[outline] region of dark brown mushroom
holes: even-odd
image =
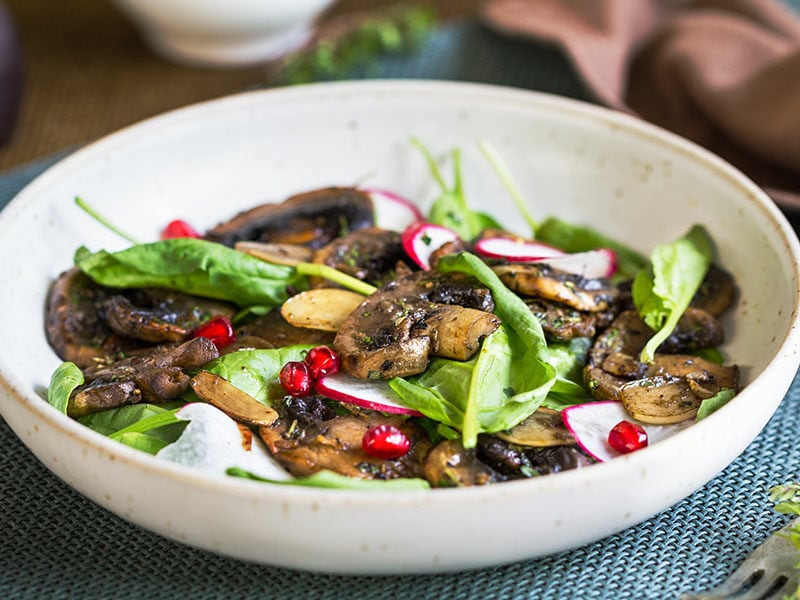
[[[484,434],[478,437],[477,452],[481,461],[510,479],[525,478],[551,474],[592,465],[594,461],[579,449],[576,444],[541,447],[527,447],[511,443],[496,436]]]
[[[111,297],[99,306],[100,313],[105,319],[110,329],[120,335],[154,344],[165,343],[179,343],[188,339],[193,330],[212,319],[222,316],[230,318],[235,314],[235,306],[226,303],[172,291],[148,288],[132,290]]]
[[[429,453],[424,463],[424,476],[432,487],[464,487],[489,484],[504,481],[508,478],[480,460],[474,449],[465,449],[459,440],[445,440],[436,445]]]
[[[716,317],[722,315],[735,301],[737,290],[735,281],[731,274],[716,266],[712,266],[706,275],[699,289],[692,300],[691,305],[707,312]]]
[[[589,312],[577,310],[566,305],[534,298],[526,298],[525,302],[542,326],[544,332],[549,341],[563,342],[582,337],[593,338],[597,332],[608,326],[613,320],[615,315],[614,311]]]
[[[490,312],[494,308],[490,292],[481,286],[477,280],[458,274],[445,274],[430,272],[418,272],[399,280],[392,281],[370,296],[354,311],[342,325],[334,341],[334,349],[339,353],[342,371],[359,378],[381,379],[418,374],[426,369],[431,355],[465,361],[477,351],[483,338],[497,329],[501,320]]]
[[[142,347],[143,343],[114,333],[101,316],[98,306],[107,301],[112,292],[107,288],[97,285],[76,267],[60,275],[52,284],[48,293],[45,311],[45,326],[48,342],[60,358],[65,361],[71,361],[81,368],[87,368],[99,362],[103,362],[118,354]]]
[[[601,278],[593,279],[555,269],[544,263],[520,263],[494,266],[493,270],[508,287],[521,295],[535,297],[566,305],[580,311],[599,312],[613,309],[619,297],[619,290],[610,280]]]
[[[363,281],[378,285],[391,281],[397,263],[410,260],[402,247],[399,233],[374,227],[369,227],[354,231],[327,244],[313,252],[312,262],[329,266]],[[315,278],[312,282],[312,287],[328,287],[332,284],[328,281]]]
[[[738,390],[738,367],[719,365],[693,355],[661,352],[662,344],[652,363],[642,363],[638,358],[642,349],[654,332],[639,318],[635,311],[629,310],[620,314],[604,333],[600,335],[589,352],[583,378],[595,399],[621,400],[633,417],[646,422],[661,424],[673,423],[693,417],[703,399],[711,397],[722,389]],[[721,330],[715,319],[700,309],[689,309],[679,322],[673,337],[674,349],[708,347],[701,344],[711,342],[714,346],[721,341]]]
[[[331,345],[336,335],[332,332],[291,326],[283,317],[279,309],[274,309],[268,313],[236,328],[237,341],[244,338],[250,339],[246,347],[278,348],[287,346],[300,344]]]
[[[344,233],[372,226],[374,222],[373,203],[367,194],[354,188],[344,187],[329,187],[295,195],[280,203],[270,203],[261,205],[240,213],[230,220],[216,226],[206,234],[206,239],[231,246],[240,241],[254,241],[270,243],[303,245],[313,249],[320,248]]]
[[[190,378],[187,372],[198,369],[219,356],[219,352],[211,341],[205,338],[196,338],[177,346],[161,346],[149,349],[140,355],[133,355],[109,365],[99,364],[84,370],[85,384],[76,389],[69,400],[67,414],[76,417],[100,410],[146,401],[160,403],[176,399],[185,391],[189,384]]]
[[[431,447],[426,431],[412,422],[397,416],[388,416],[374,412],[357,411],[344,415],[338,415],[326,407],[320,398],[287,399],[281,408],[281,417],[272,427],[259,427],[259,434],[276,460],[293,475],[299,477],[307,476],[325,469],[347,476],[365,479],[392,479],[400,477],[423,477],[423,460]],[[388,460],[376,458],[365,453],[362,447],[362,440],[367,430],[382,424],[393,425],[407,435],[412,444],[409,452],[400,458]]]

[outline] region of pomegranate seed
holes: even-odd
[[[314,380],[307,364],[299,361],[290,361],[285,364],[280,371],[279,378],[281,385],[286,392],[293,396],[305,396],[309,394],[313,387]]]
[[[314,379],[318,379],[326,375],[330,375],[335,373],[339,370],[340,362],[339,356],[330,348],[326,346],[318,346],[309,350],[305,358],[305,362],[308,366]]]
[[[215,318],[200,326],[192,332],[191,338],[205,337],[212,341],[217,348],[220,349],[234,342],[236,338],[232,323],[227,317],[221,316]]]
[[[402,457],[410,450],[411,442],[406,434],[394,426],[383,424],[369,429],[364,435],[362,439],[362,448],[365,453],[376,458],[387,459],[394,459]]]
[[[648,442],[647,432],[639,425],[623,419],[610,430],[608,437],[608,442],[611,447],[621,453],[626,454],[638,450],[647,446]]]
[[[192,226],[185,221],[181,220],[173,220],[164,228],[161,234],[161,239],[182,238],[199,238],[202,236]]]

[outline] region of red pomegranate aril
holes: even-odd
[[[625,454],[641,449],[648,445],[648,438],[647,433],[642,426],[623,419],[610,430],[608,437],[608,441],[610,446],[619,452]]]
[[[221,316],[215,318],[200,326],[191,333],[192,338],[204,337],[210,339],[219,350],[234,342],[236,338],[233,326],[229,318]]]
[[[308,366],[305,362],[297,361],[290,361],[285,364],[280,371],[279,378],[281,385],[286,393],[292,396],[306,396],[313,390],[314,379]]]
[[[365,453],[376,458],[391,460],[399,458],[407,454],[411,446],[411,442],[407,435],[395,426],[383,424],[370,428],[364,435],[362,439],[362,448]]]
[[[326,375],[331,375],[339,371],[340,361],[338,354],[330,348],[326,346],[318,346],[309,350],[305,357],[304,361],[308,366],[314,379],[318,379]]]
[[[161,235],[161,239],[184,238],[201,238],[201,234],[185,221],[179,219],[171,221],[162,231]]]

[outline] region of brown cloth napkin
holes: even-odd
[[[597,100],[613,108],[635,114],[693,140],[733,163],[763,187],[781,207],[800,211],[800,19],[778,0],[487,0],[482,15],[492,27],[516,36],[529,36],[561,45]]]

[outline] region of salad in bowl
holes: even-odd
[[[305,86],[239,95],[161,115],[82,148],[35,179],[0,215],[0,277],[0,304],[7,315],[0,337],[0,410],[6,423],[47,468],[98,505],[159,535],[228,556],[294,568],[344,573],[419,573],[495,565],[575,548],[641,522],[686,497],[728,466],[764,427],[791,383],[798,365],[798,241],[785,219],[760,189],[728,165],[689,142],[630,117],[562,98],[490,86],[438,82],[368,81]],[[128,236],[127,240],[75,206],[75,195]]]
[[[78,248],[73,265],[52,284],[45,309],[48,343],[64,361],[51,378],[48,402],[88,427],[122,443],[206,471],[278,483],[349,487],[464,487],[546,475],[584,467],[644,448],[710,414],[735,396],[739,386],[738,366],[724,364],[722,316],[736,300],[736,283],[731,275],[714,264],[713,241],[699,224],[678,239],[655,247],[649,259],[592,228],[554,219],[535,220],[498,153],[486,142],[480,145],[505,183],[531,233],[526,237],[514,233],[489,214],[471,209],[461,183],[460,150],[452,151],[453,185],[448,185],[434,157],[420,141],[414,140],[441,189],[424,216],[416,203],[385,189],[329,186],[247,209],[201,234],[185,220],[172,220],[158,240],[111,253]]]

